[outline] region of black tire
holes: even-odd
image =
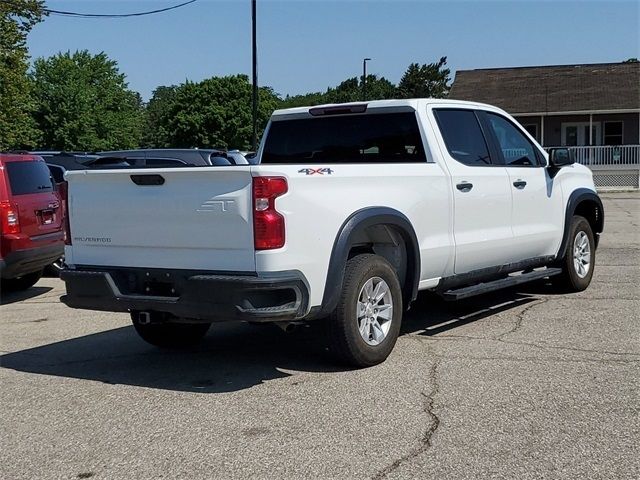
[[[585,290],[589,285],[593,276],[595,264],[595,244],[593,232],[589,223],[584,217],[576,215],[572,217],[569,229],[567,250],[565,256],[560,262],[559,266],[563,269],[563,273],[552,278],[554,286],[564,293],[579,292]],[[576,241],[581,234],[586,235],[589,247],[590,257],[588,269],[584,275],[579,274],[578,269],[575,264],[576,255],[576,251],[575,247]]]
[[[19,277],[10,279],[1,279],[1,286],[3,291],[11,292],[12,291],[20,291],[25,290],[33,286],[39,281],[43,274],[43,270],[38,271],[23,275]]]
[[[362,254],[352,258],[347,262],[341,294],[336,308],[329,319],[329,349],[333,351],[340,361],[355,367],[367,367],[382,363],[390,354],[396,342],[400,330],[403,309],[401,288],[395,270],[383,257],[371,254]],[[389,329],[383,340],[377,345],[369,345],[359,330],[358,311],[358,300],[366,282],[376,278],[382,279],[387,284],[392,300],[392,311]]]
[[[137,313],[132,313],[131,316],[134,328],[140,337],[149,344],[159,347],[166,348],[184,348],[196,345],[203,339],[210,327],[210,323],[185,323],[157,322],[152,312],[152,323],[143,324],[139,322]]]

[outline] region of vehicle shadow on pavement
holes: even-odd
[[[22,291],[10,292],[6,292],[4,291],[0,292],[0,305],[5,305],[22,301],[28,300],[37,296],[42,295],[52,290],[52,287],[35,286]]]
[[[447,302],[437,295],[426,292],[421,292],[411,309],[404,315],[401,334],[418,334],[426,336],[431,336],[466,325],[505,311],[523,306],[538,299],[538,297],[530,293],[521,286],[517,289],[508,289],[453,302]]]
[[[324,323],[320,320],[307,326],[303,326],[287,334],[273,325],[215,324],[199,347],[180,351],[158,349],[144,343],[130,326],[105,331],[0,356],[0,367],[32,373],[90,380],[112,384],[120,384],[186,392],[219,393],[243,390],[270,380],[289,377],[296,371],[329,373],[349,370],[335,362],[326,348]],[[434,295],[422,294],[404,320],[402,334],[418,332],[423,335],[433,335],[533,301],[538,297],[507,290],[455,303],[445,302]]]
[[[318,325],[300,328],[291,333],[286,333],[272,325],[226,324],[214,324],[209,333],[199,346],[186,350],[166,350],[153,347],[140,340],[132,326],[123,327],[24,350],[0,356],[0,367],[33,373],[91,380],[112,384],[122,384],[169,390],[208,393],[230,392],[245,389],[269,380],[291,376],[286,370],[313,372],[328,372],[345,370],[331,361],[318,337],[322,332]]]

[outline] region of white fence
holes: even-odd
[[[585,146],[569,147],[574,153],[576,162],[589,167],[593,172],[595,185],[599,190],[616,189],[640,189],[640,145],[622,145],[620,146]]]
[[[594,165],[640,165],[640,145],[622,145],[620,146],[588,146],[570,147],[575,156],[576,162],[589,166]]]

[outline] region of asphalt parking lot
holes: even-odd
[[[213,328],[201,346],[190,351],[168,353],[148,346],[136,337],[127,315],[72,310],[57,302],[64,285],[57,279],[44,279],[26,293],[3,296],[0,311],[0,404],[1,410],[0,479],[295,478],[378,479],[573,478],[640,479],[640,196],[636,193],[604,194],[606,222],[593,283],[585,293],[557,296],[549,285],[540,283],[451,305],[425,294],[405,319],[402,336],[388,361],[372,369],[346,370],[331,363],[320,340],[323,331],[317,325],[288,334],[270,326],[224,325]]]

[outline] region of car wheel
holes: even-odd
[[[210,323],[175,323],[163,321],[157,321],[161,315],[151,312],[151,323],[141,323],[139,317],[139,313],[132,313],[131,316],[134,328],[140,337],[149,344],[159,347],[168,348],[183,348],[192,346],[200,342],[210,328]]]
[[[336,308],[329,319],[330,349],[335,352],[341,361],[356,367],[366,367],[381,363],[388,357],[396,342],[400,329],[403,308],[401,289],[395,270],[384,258],[371,254],[364,254],[353,257],[347,262],[341,295]]]
[[[22,276],[10,279],[1,279],[1,286],[3,291],[18,291],[25,290],[31,287],[36,284],[43,274],[42,270],[23,275]]]
[[[589,223],[584,217],[578,216],[573,216],[569,231],[569,243],[565,257],[561,262],[560,266],[564,272],[554,278],[553,283],[560,289],[565,292],[577,292],[585,290],[589,285],[593,276],[595,264],[595,245],[593,232]]]

